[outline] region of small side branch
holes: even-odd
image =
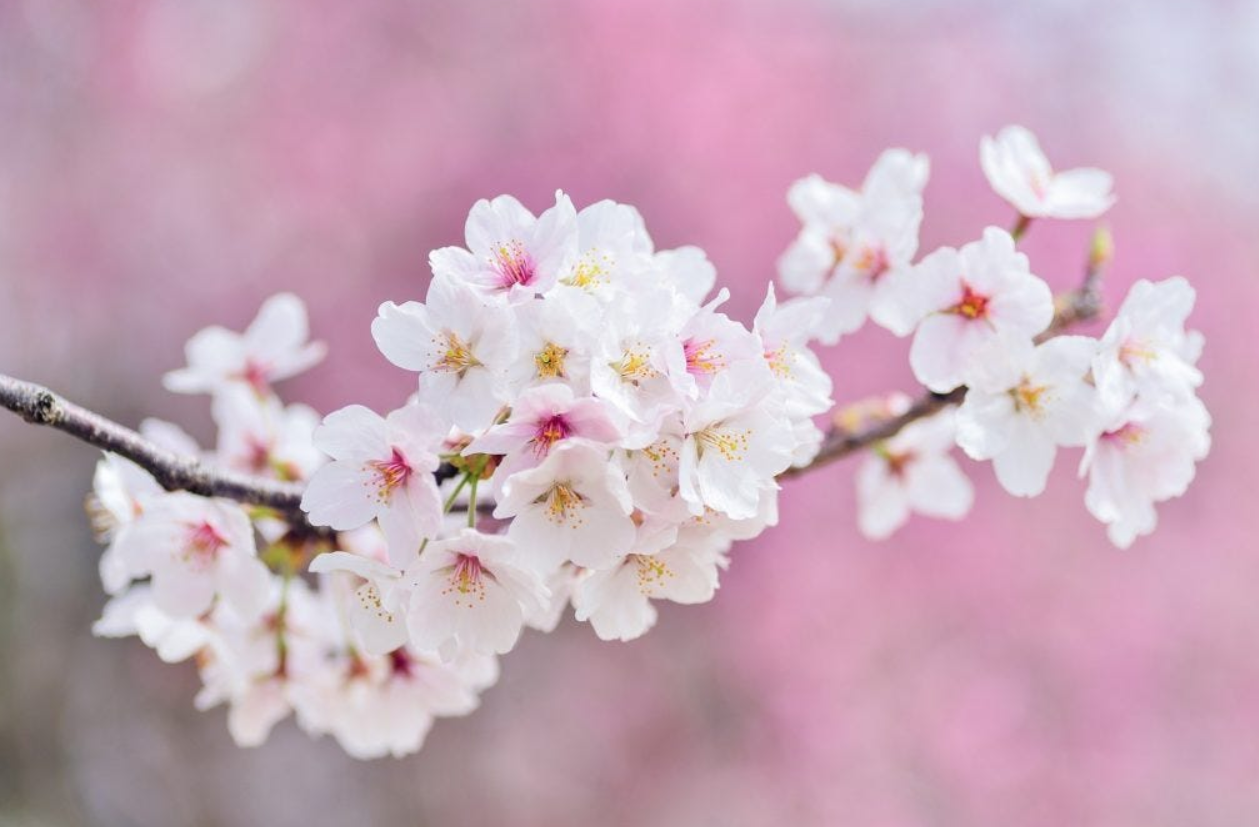
[[[968,390],[963,385],[946,394],[926,392],[919,396],[904,413],[857,430],[849,430],[835,424],[825,435],[818,453],[808,465],[789,469],[780,475],[780,479],[792,478],[841,459],[892,437],[914,421],[928,417],[951,405],[961,404]],[[1083,279],[1079,287],[1057,297],[1055,315],[1050,325],[1037,339],[1038,343],[1060,334],[1073,326],[1097,318],[1103,310],[1100,290],[1102,271],[1112,252],[1109,233],[1099,229],[1094,235]]]

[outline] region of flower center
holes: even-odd
[[[1117,430],[1105,433],[1103,437],[1108,441],[1117,444],[1122,448],[1132,448],[1140,445],[1146,440],[1148,433],[1146,428],[1134,422],[1130,422],[1125,424]]]
[[[1024,376],[1018,386],[1009,390],[1009,393],[1013,399],[1016,411],[1027,412],[1033,415],[1041,414],[1050,388],[1044,385],[1033,385],[1029,377]]]
[[[442,332],[436,341],[437,346],[441,354],[432,369],[436,371],[454,373],[462,376],[468,369],[482,365],[471,350],[471,346],[452,331],[447,330]]]
[[[963,280],[963,294],[959,302],[949,309],[949,311],[960,315],[967,319],[974,320],[987,318],[990,298],[977,292],[967,283]]]
[[[562,280],[564,284],[589,290],[609,282],[609,275],[614,263],[612,257],[606,254],[599,254],[597,248],[591,248],[581,259],[571,275]]]
[[[886,464],[889,475],[898,480],[904,479],[910,466],[917,458],[915,452],[911,451],[894,452],[890,450],[883,444],[875,447],[874,451]]]
[[[566,419],[561,415],[557,414],[540,421],[532,441],[535,454],[539,457],[545,457],[555,443],[568,437],[571,431]]]
[[[699,457],[703,456],[706,450],[717,451],[726,462],[742,462],[748,450],[752,433],[751,429],[735,430],[718,426],[711,426],[699,432],[695,435]]]
[[[366,468],[375,473],[374,483],[376,491],[376,498],[379,503],[384,504],[390,501],[394,492],[400,487],[405,485],[412,473],[412,469],[399,449],[394,447],[389,459],[368,461]]]
[[[499,277],[498,286],[502,289],[509,289],[516,285],[527,286],[533,283],[535,276],[535,265],[531,256],[519,241],[513,240],[499,245],[494,251],[491,261],[491,266]]]
[[[1136,362],[1150,363],[1157,359],[1158,353],[1149,343],[1136,338],[1131,338],[1124,341],[1119,351],[1119,360],[1124,364],[1131,367]]]
[[[485,600],[486,588],[486,581],[494,579],[492,574],[483,567],[478,557],[472,554],[458,553],[454,562],[447,570],[449,574],[447,582],[442,591],[443,595],[453,596],[455,605],[470,608]]]
[[[659,375],[650,364],[648,351],[642,348],[629,347],[623,353],[622,359],[618,362],[610,363],[609,366],[621,377],[622,381],[637,386],[643,381]]]
[[[856,269],[866,274],[867,278],[872,282],[876,281],[890,269],[890,264],[885,249],[881,246],[865,246],[861,250],[854,263]]]
[[[541,379],[566,378],[565,365],[565,359],[569,350],[551,342],[547,342],[543,349],[536,354],[534,360],[537,374]]]
[[[228,547],[228,541],[219,530],[207,521],[190,525],[184,548],[184,559],[188,562],[198,566],[205,566],[212,562],[223,548]]]
[[[692,375],[713,375],[726,367],[726,361],[723,355],[714,349],[715,343],[713,339],[700,340],[693,337],[686,340],[683,344],[687,372]]]
[[[270,367],[251,358],[249,358],[237,377],[249,384],[258,395],[265,395],[269,388],[269,379]]]
[[[793,352],[789,344],[784,343],[764,352],[764,357],[771,371],[780,379],[789,379],[792,375]]]
[[[564,482],[555,484],[540,501],[545,502],[547,519],[558,525],[568,524],[575,528],[584,522],[583,512],[587,505],[586,499],[572,487],[571,483]]]
[[[669,580],[676,576],[675,572],[662,560],[657,557],[649,555],[631,554],[630,559],[636,567],[636,581],[638,589],[645,597],[656,597]]]

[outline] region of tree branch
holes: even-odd
[[[277,511],[297,534],[308,536],[330,536],[331,531],[310,525],[300,507],[304,485],[251,476],[211,466],[195,458],[169,451],[144,438],[137,432],[71,402],[44,387],[0,374],[0,404],[31,423],[55,428],[89,444],[131,460],[152,475],[165,490],[182,490],[207,497],[220,497]],[[902,414],[853,431],[835,424],[825,436],[817,456],[807,465],[785,471],[779,478],[795,477],[895,436],[910,423],[930,416],[965,399],[965,386],[944,394],[925,392]],[[1102,267],[1110,256],[1109,235],[1100,230],[1094,238],[1082,286],[1059,297],[1053,323],[1037,340],[1043,341],[1078,323],[1095,318],[1101,311],[1100,282]],[[458,473],[448,464],[443,464],[435,474],[439,483]],[[493,503],[478,503],[478,510],[490,510]]]
[[[904,413],[856,430],[849,430],[836,423],[825,435],[818,453],[808,465],[791,468],[779,475],[780,479],[792,478],[831,463],[893,437],[912,422],[928,417],[951,405],[961,404],[968,390],[963,386],[945,394],[923,392]],[[1099,228],[1094,234],[1083,279],[1079,287],[1057,297],[1055,315],[1049,327],[1037,337],[1038,344],[1077,324],[1096,318],[1103,311],[1100,287],[1102,272],[1112,252],[1109,232]]]

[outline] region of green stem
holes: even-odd
[[[469,502],[467,511],[468,515],[468,528],[475,528],[477,501],[477,490],[480,479],[479,476],[472,479],[469,498]]]
[[[1016,222],[1009,232],[1014,241],[1019,241],[1027,231],[1032,222],[1032,218],[1028,216],[1020,214]]]

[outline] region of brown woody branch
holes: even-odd
[[[329,531],[310,525],[300,507],[303,484],[271,480],[214,467],[199,460],[164,449],[130,429],[67,400],[45,387],[0,374],[0,404],[30,423],[52,427],[89,444],[131,460],[152,475],[165,490],[181,490],[208,497],[220,497],[277,511],[299,535],[329,535]],[[852,431],[836,424],[826,435],[818,453],[810,464],[783,472],[782,478],[794,477],[890,439],[908,425],[964,400],[966,388],[962,386],[946,394],[923,393],[904,413]],[[1102,267],[1109,257],[1109,237],[1100,231],[1095,237],[1082,286],[1059,297],[1054,320],[1040,338],[1049,338],[1076,324],[1096,317],[1101,313],[1100,280]],[[436,473],[439,482],[456,474],[453,468],[444,464]]]

